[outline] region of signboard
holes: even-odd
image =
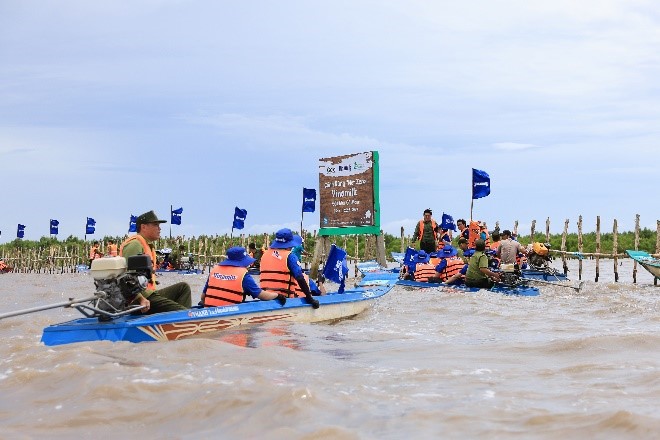
[[[380,213],[378,193],[378,152],[373,151],[329,158],[323,158],[319,160],[319,184],[320,226],[319,235],[380,234]]]

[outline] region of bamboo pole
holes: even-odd
[[[655,250],[656,254],[660,254],[660,220],[657,220],[656,227],[656,248]],[[658,277],[654,277],[654,285],[658,286],[657,285],[658,281]]]
[[[530,244],[534,243],[534,238],[535,230],[536,220],[532,220],[531,224],[530,239]]]
[[[518,221],[517,219],[514,223],[513,231],[512,233],[517,239],[518,233]]]
[[[400,252],[403,253],[405,252],[404,230],[404,229],[403,225],[400,230],[400,238],[401,242],[400,247]],[[660,229],[660,220],[658,223]]]
[[[551,218],[547,217],[546,222],[546,243],[549,243],[550,241],[550,219]]]
[[[583,243],[582,222],[582,218],[581,214],[578,218],[578,251],[581,255],[583,251]],[[582,278],[582,260],[580,257],[578,264],[578,278],[581,282]]]
[[[598,255],[601,251],[601,236],[600,227],[601,223],[600,222],[600,216],[597,216],[596,223],[596,252]],[[595,272],[595,282],[598,282],[599,278],[599,258],[601,258],[597,255],[595,259],[596,263]]]
[[[613,256],[614,272],[615,278],[615,282],[618,282],[619,275],[618,274],[618,261],[617,257],[618,249],[618,240],[617,221],[618,220],[614,219],[613,226],[613,251],[612,249]]]
[[[635,224],[634,239],[634,250],[638,251],[639,243],[639,238],[640,228],[639,224],[640,220],[640,215],[636,214]],[[637,261],[633,259],[633,283],[636,284],[637,280]]]
[[[565,222],[564,229],[562,235],[561,246],[562,256],[562,260],[564,275],[567,275],[568,271],[567,262],[565,255],[566,249],[566,245],[567,235],[568,229],[569,219],[566,219]]]

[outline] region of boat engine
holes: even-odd
[[[534,242],[532,246],[532,250],[528,252],[527,259],[530,268],[537,270],[543,270],[548,269],[549,263],[552,259],[549,253],[550,245],[549,243]]]
[[[96,288],[95,294],[97,298],[94,302],[94,309],[98,309],[95,314],[101,320],[110,320],[113,314],[117,314],[126,311],[139,293],[145,290],[152,275],[153,268],[151,258],[146,255],[137,255],[126,258],[122,257],[106,257],[93,260],[91,270]]]
[[[505,285],[513,287],[522,284],[522,273],[518,265],[519,264],[501,264],[500,268],[502,274],[501,283]]]
[[[180,263],[178,269],[183,270],[190,270],[194,269],[194,258],[191,253],[187,256],[184,256],[180,258]]]

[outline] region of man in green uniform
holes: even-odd
[[[481,239],[477,239],[475,242],[475,252],[470,258],[467,271],[465,277],[465,285],[469,287],[491,288],[494,284],[493,279],[499,281],[502,274],[491,271],[488,266],[488,258],[485,252],[485,241]]]
[[[138,303],[143,306],[142,313],[155,313],[191,309],[191,288],[186,282],[180,282],[158,290],[152,281],[149,287],[138,295],[134,302]],[[130,237],[121,244],[120,255],[127,258],[131,256],[146,254],[155,261],[155,253],[153,242],[160,238],[161,223],[166,223],[166,220],[159,220],[153,210],[138,216],[136,223],[138,233]],[[155,273],[153,280],[155,282]]]
[[[412,240],[414,242],[420,239],[420,250],[424,250],[428,254],[436,251],[437,247],[437,241],[436,232],[437,222],[432,217],[432,209],[425,209],[423,213],[423,219],[416,224]]]

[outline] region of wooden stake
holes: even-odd
[[[600,216],[597,216],[596,225],[596,253],[599,254],[601,250],[601,243],[600,220]],[[600,257],[596,255],[595,261],[596,259],[595,278],[595,282],[598,282],[599,278],[599,261]]]
[[[618,257],[617,259],[618,251],[618,240],[617,221],[618,220],[614,219],[613,226],[613,262],[614,268],[615,282],[618,282],[619,275],[618,274]]]

